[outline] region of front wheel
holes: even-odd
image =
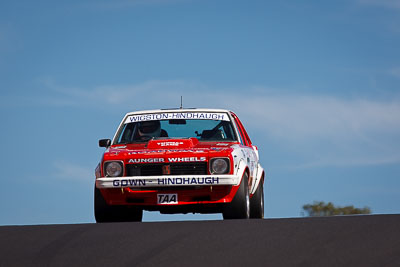
[[[99,189],[95,187],[94,196],[94,211],[95,219],[97,223],[110,222],[138,222],[142,221],[143,214],[143,210],[135,207],[127,206],[118,206],[108,205],[105,200]]]
[[[250,216],[250,202],[248,186],[248,176],[247,172],[245,172],[242,178],[242,180],[239,188],[234,198],[231,203],[227,204],[223,212],[223,218],[226,219],[248,219]]]
[[[256,191],[253,196],[250,200],[250,218],[259,219],[265,218],[264,217],[264,195],[263,184],[263,180],[261,180]]]

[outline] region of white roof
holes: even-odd
[[[223,109],[219,109],[199,108],[190,108],[184,109],[186,108],[180,109],[181,108],[177,108],[175,109],[166,109],[150,110],[146,110],[138,111],[128,112],[125,116],[141,114],[147,114],[160,113],[179,112],[221,112],[228,113],[231,111]]]

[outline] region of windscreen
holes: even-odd
[[[226,114],[223,115],[226,117],[213,117],[216,118],[223,118],[221,119],[204,119],[204,117],[200,119],[183,119],[179,117],[174,117],[168,116],[172,119],[154,120],[154,117],[146,117],[151,119],[149,121],[144,117],[144,119],[134,122],[129,118],[126,120],[119,132],[116,139],[116,144],[126,144],[131,143],[146,142],[151,139],[168,138],[189,138],[194,137],[201,141],[236,141],[237,139],[231,123]]]

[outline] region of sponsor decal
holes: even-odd
[[[141,150],[129,152],[128,155],[146,154],[157,153],[174,152],[183,153],[187,152],[194,153],[202,153],[206,152],[204,150],[196,149],[165,149],[161,150]]]
[[[133,179],[116,179],[114,180],[113,181],[113,186],[116,187],[136,186],[146,186],[146,180],[142,179],[137,179],[139,180]]]
[[[140,158],[138,159],[131,159],[127,162],[130,163],[160,163],[164,162],[164,158]]]
[[[146,151],[140,150],[138,151],[133,151],[128,153],[128,155],[144,154],[153,153],[163,153],[166,151],[164,150],[152,150]]]
[[[219,184],[219,178],[217,177],[207,177],[201,178],[195,177],[197,178],[159,178],[158,181],[158,185],[208,185]]]
[[[160,147],[167,146],[177,146],[185,144],[182,142],[157,142],[157,145],[162,146]]]
[[[128,163],[137,163],[135,164],[142,163],[162,163],[167,162],[171,163],[180,162],[203,162],[207,160],[207,158],[205,157],[176,157],[172,158],[167,158],[166,160],[163,158],[143,158],[129,159]]]
[[[112,147],[115,149],[124,149],[128,147],[125,145],[124,146],[120,146]]]
[[[114,179],[111,184],[115,187],[136,187],[134,186],[140,187],[149,186],[157,184],[160,186],[173,185],[213,185],[221,183],[219,177],[190,177],[186,178],[176,177],[170,177],[166,178],[157,178],[153,180],[139,179]]]
[[[229,121],[229,116],[225,113],[219,113],[199,112],[177,112],[173,113],[159,113],[149,114],[135,115],[127,116],[129,117],[125,120],[125,124],[135,122],[147,121],[158,120],[183,119],[187,119],[210,120],[220,120]]]
[[[168,158],[168,161],[171,162],[203,162],[207,160],[207,158],[205,157],[183,157],[179,158]]]

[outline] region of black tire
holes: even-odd
[[[247,172],[245,172],[242,178],[242,180],[239,188],[234,198],[231,203],[227,204],[223,212],[223,218],[226,219],[249,219],[250,215],[250,202],[248,186],[248,176]]]
[[[136,207],[128,206],[112,206],[107,204],[99,189],[95,187],[94,196],[94,211],[95,219],[97,223],[110,222],[138,222],[142,221],[143,214],[143,210]]]
[[[264,180],[261,180],[256,191],[253,196],[250,200],[250,218],[256,219],[260,219],[264,218],[264,195],[263,184]]]

